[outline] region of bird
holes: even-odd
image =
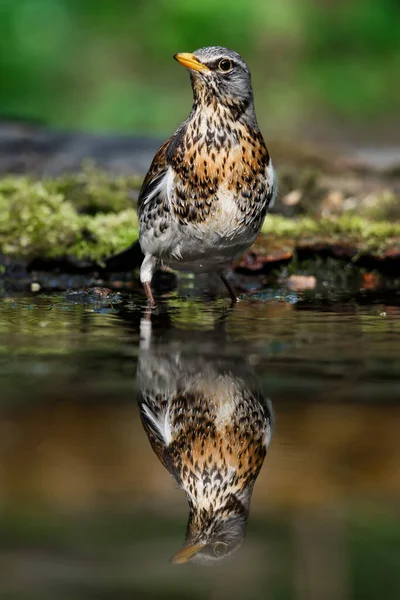
[[[140,349],[138,367],[138,402],[142,424],[155,454],[187,496],[189,515],[184,545],[172,558],[173,563],[180,564],[190,562],[211,566],[239,549],[244,540],[253,488],[270,444],[274,421],[271,402],[262,395],[253,375],[240,364],[229,359],[215,359],[201,354],[190,356],[180,351],[172,352],[170,347],[155,349],[151,346],[146,350]],[[144,326],[148,327],[150,322],[144,321]]]
[[[274,201],[277,189],[276,175],[256,118],[250,70],[241,56],[235,51],[219,46],[199,48],[194,53],[178,53],[173,56],[178,62],[189,70],[193,96],[193,104],[189,116],[157,151],[142,185],[138,198],[139,242],[144,257],[140,270],[140,276],[150,307],[155,305],[151,282],[155,270],[159,264],[182,271],[217,273],[225,284],[234,303],[238,296],[225,275],[228,266],[249,248],[259,233],[268,208]],[[109,264],[126,263],[135,245],[115,257],[111,257]]]

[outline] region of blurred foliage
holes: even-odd
[[[342,590],[346,597],[356,600],[398,599],[400,590],[397,566],[400,530],[399,520],[390,510],[384,515],[385,504],[379,507],[379,514],[364,510],[362,518],[352,516],[360,507],[360,502],[345,505],[342,518],[335,520],[328,510],[320,521],[316,510],[316,519],[322,530],[313,536],[314,518],[297,510],[290,512],[265,510],[264,515],[250,519],[248,535],[244,546],[236,556],[207,571],[190,565],[177,569],[168,564],[169,557],[182,538],[182,521],[174,515],[147,509],[133,509],[127,514],[113,510],[93,512],[88,514],[26,513],[22,512],[6,513],[0,520],[3,535],[1,549],[12,549],[7,556],[9,569],[5,571],[0,587],[2,597],[32,600],[39,598],[75,598],[87,600],[136,597],[162,599],[207,599],[216,591],[233,600],[243,597],[244,589],[251,600],[264,599],[267,588],[269,600],[295,600],[302,597],[311,597],[317,588],[321,597],[332,597],[332,591]],[[30,585],[32,563],[36,568],[34,586]],[[332,523],[339,525],[339,532],[332,536]],[[300,522],[304,530],[299,534],[295,525]],[[305,572],[303,553],[308,561]],[[7,595],[7,590],[17,590],[14,594]],[[299,580],[303,581],[299,593]]]
[[[333,2],[317,0],[267,0],[204,0],[200,3],[174,0],[0,0],[0,32],[2,43],[0,54],[0,115],[12,115],[42,119],[54,126],[107,130],[155,132],[169,132],[188,112],[191,94],[187,77],[171,59],[173,53],[216,44],[234,48],[246,58],[252,70],[260,123],[270,131],[291,132],[302,122],[312,124],[321,120],[337,119],[370,129],[384,119],[394,118],[398,111],[398,74],[400,70],[400,39],[398,33],[400,6],[396,0],[353,0]]]

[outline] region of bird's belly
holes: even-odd
[[[183,271],[207,272],[225,268],[236,258],[249,248],[254,241],[259,231],[259,227],[254,227],[252,223],[245,222],[233,197],[224,196],[219,199],[217,208],[210,217],[201,222],[181,224],[175,224],[173,237],[174,243],[172,249],[162,253],[162,261],[173,268]]]
[[[140,240],[143,253],[158,257],[165,265],[177,270],[195,272],[209,272],[223,270],[248,249],[258,235],[262,222],[258,217],[260,209],[256,210],[250,206],[248,212],[239,206],[233,194],[222,187],[214,204],[208,214],[199,207],[198,212],[192,220],[180,220],[177,216],[170,213],[167,226],[161,231],[154,226],[141,231]]]
[[[258,232],[247,230],[230,231],[229,234],[211,228],[207,231],[199,232],[197,228],[186,226],[186,228],[175,237],[175,246],[172,252],[162,255],[162,261],[171,267],[182,271],[205,272],[226,268],[232,261],[243,253],[253,242]]]

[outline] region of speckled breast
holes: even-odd
[[[170,207],[173,224],[174,248],[171,254],[167,250],[163,259],[174,267],[194,270],[206,270],[211,267],[223,266],[249,247],[259,232],[273,193],[273,171],[267,150],[260,132],[250,131],[244,124],[218,121],[218,116],[206,117],[200,116],[193,119],[169,150],[168,156],[174,175],[172,183],[172,197]]]

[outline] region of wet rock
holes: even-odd
[[[265,273],[288,264],[293,258],[293,251],[283,249],[281,250],[270,251],[266,254],[252,250],[247,253],[238,261],[234,263],[233,268],[237,273],[248,274],[258,274]]]

